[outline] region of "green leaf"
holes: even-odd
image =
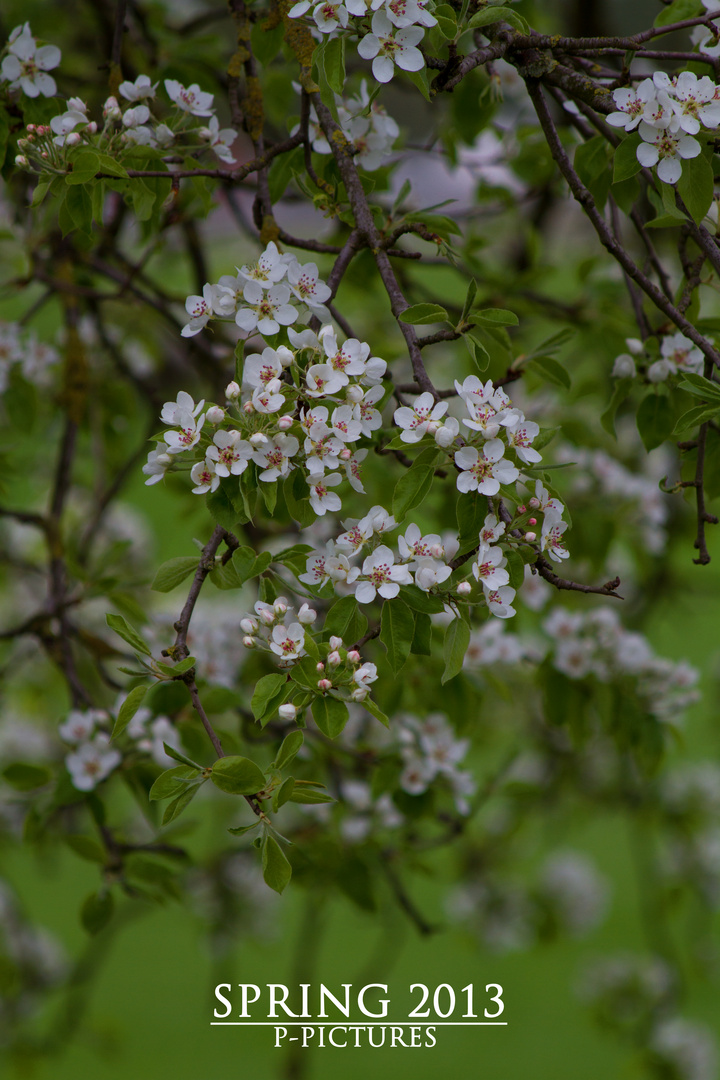
[[[30,206],[34,208],[40,205],[44,200],[52,184],[52,178],[41,178],[38,182],[34,190]]]
[[[654,21],[653,26],[657,28],[671,25],[688,19],[693,18],[702,13],[701,3],[697,0],[674,0],[671,4],[661,9]]]
[[[103,865],[107,860],[106,852],[100,843],[92,837],[81,835],[76,835],[72,834],[65,837],[65,841],[69,848],[79,856],[87,861],[93,862]]]
[[[134,628],[130,626],[127,622],[121,615],[111,614],[106,614],[106,621],[107,625],[133,648],[137,652],[150,656],[151,652],[150,648]]]
[[[128,174],[123,165],[108,154],[102,153],[97,153],[99,164],[99,169],[102,173],[106,173],[112,176],[122,178],[127,178]]]
[[[303,147],[298,147],[290,153],[279,154],[271,163],[268,175],[268,179],[271,201],[275,203],[281,199],[296,172],[300,172],[303,167]]]
[[[633,379],[621,379],[616,382],[612,397],[608,406],[601,416],[600,420],[602,426],[611,436],[615,437],[615,416],[620,405],[630,394],[634,381]]]
[[[637,148],[641,141],[639,134],[635,132],[626,138],[617,146],[614,156],[613,183],[619,183],[632,177],[643,168],[637,157]]]
[[[199,765],[191,759],[163,741],[163,746],[166,754],[174,760],[201,771],[203,767]]]
[[[524,579],[524,561],[520,552],[513,549],[504,551],[507,562],[507,568],[510,580],[510,586],[517,591],[522,586]]]
[[[349,718],[348,706],[342,701],[329,695],[315,696],[311,707],[312,715],[319,730],[329,738],[333,739],[342,732]]]
[[[520,33],[525,34],[529,33],[529,27],[527,22],[519,13],[512,9],[504,6],[487,6],[472,16],[467,25],[468,29],[481,27],[500,22],[507,22]]]
[[[281,20],[274,28],[267,28],[264,20],[260,19],[252,24],[250,35],[253,57],[264,66],[268,65],[280,52],[284,33],[284,27]]]
[[[679,383],[679,388],[701,398],[708,403],[713,402],[720,402],[720,385],[694,373],[688,372],[684,374],[683,381]]]
[[[147,183],[142,178],[134,177],[129,182],[129,190],[132,201],[134,214],[138,221],[146,221],[151,217],[157,197],[157,192]]]
[[[714,174],[712,166],[702,153],[694,158],[682,160],[682,175],[677,183],[677,190],[694,221],[699,224],[707,213],[713,201],[714,189]]]
[[[432,622],[429,615],[421,612],[415,612],[415,626],[410,652],[414,655],[430,656],[432,652],[431,648],[432,634]]]
[[[288,512],[302,527],[306,527],[316,520],[316,516],[309,503],[309,489],[300,469],[295,469],[285,480],[283,484],[283,492]]]
[[[109,891],[91,893],[83,903],[80,914],[81,922],[85,930],[92,935],[96,934],[104,928],[111,919],[114,909],[114,901],[112,895]]]
[[[179,794],[183,793],[188,786],[186,780],[196,780],[201,774],[199,770],[192,766],[181,765],[166,770],[157,777],[150,790],[148,797],[149,801],[156,801],[168,798],[176,798]]]
[[[165,593],[170,592],[198,569],[199,559],[194,556],[173,558],[163,563],[158,569],[151,585],[152,590]]]
[[[445,666],[441,680],[443,685],[458,674],[462,668],[464,659],[470,640],[470,627],[462,618],[456,618],[447,626],[443,646],[443,655]]]
[[[265,775],[258,765],[250,759],[236,755],[221,758],[213,764],[210,778],[219,789],[230,794],[249,795],[262,791],[266,783]]]
[[[350,645],[361,638],[367,629],[368,623],[367,618],[362,612],[354,596],[346,596],[336,601],[329,610],[325,619],[323,630],[330,635],[342,637],[345,644]]]
[[[641,190],[637,179],[633,176],[625,180],[611,185],[611,190],[614,198],[621,210],[628,215],[630,214],[634,205],[640,196]]]
[[[341,36],[333,37],[328,40],[325,47],[323,59],[325,75],[329,86],[335,93],[342,94],[345,86],[345,37]]]
[[[84,186],[68,187],[64,204],[75,226],[89,235],[92,230],[92,205],[89,193]]]
[[[273,809],[276,813],[291,797],[295,786],[295,779],[292,777],[287,777],[275,792],[273,798]]]
[[[286,674],[274,673],[261,677],[256,684],[251,701],[251,709],[258,722],[267,721],[274,713],[279,705],[283,703],[283,698],[288,687],[288,682]]]
[[[418,71],[405,71],[404,74],[420,91],[427,102],[432,101],[432,94],[430,86],[427,68],[424,66]]]
[[[720,414],[720,404],[714,405],[702,405],[692,408],[681,415],[672,431],[672,435],[679,435],[691,428],[695,428]]]
[[[262,860],[263,877],[266,884],[276,892],[282,893],[292,877],[292,867],[274,837],[268,836],[263,847]]]
[[[169,803],[164,812],[162,820],[163,826],[169,824],[177,818],[185,809],[193,799],[203,785],[197,784],[192,786],[188,786],[183,792]]]
[[[89,149],[82,149],[72,156],[70,163],[72,171],[67,173],[65,179],[66,184],[70,185],[85,184],[93,178],[100,169],[100,160],[98,155],[93,151]]]
[[[574,167],[584,185],[589,186],[607,169],[610,147],[607,141],[603,135],[597,135],[576,147],[574,158]]]
[[[32,764],[18,762],[8,765],[2,772],[2,776],[8,784],[19,791],[29,791],[46,785],[52,778],[52,773],[50,769]]]
[[[516,314],[506,309],[494,308],[486,308],[481,310],[474,310],[470,317],[472,321],[491,326],[515,326],[519,325],[519,320]]]
[[[558,386],[567,389],[571,389],[571,380],[566,368],[551,356],[537,356],[527,366],[535,371],[539,371],[544,379]]]
[[[298,730],[294,730],[287,735],[282,743],[275,760],[275,766],[278,770],[282,770],[290,764],[297,754],[303,744],[304,740],[302,732]]]
[[[394,489],[392,499],[392,512],[395,519],[401,522],[407,512],[421,503],[426,497],[430,490],[434,477],[434,467],[417,464],[413,464],[400,477]]]
[[[389,720],[387,716],[380,708],[376,702],[368,696],[362,703],[362,707],[387,728],[389,728]]]
[[[129,692],[118,712],[117,718],[114,725],[111,738],[115,739],[123,732],[136,713],[148,689],[148,686],[138,686]]]
[[[301,804],[317,804],[334,802],[335,800],[332,796],[325,792],[304,788],[298,789],[296,786],[289,797],[289,801]]]
[[[217,524],[229,531],[233,531],[239,519],[239,514],[234,505],[228,487],[222,481],[215,492],[208,493],[206,497],[206,505],[209,512]]]
[[[398,673],[405,663],[409,655],[415,631],[415,619],[412,611],[402,600],[396,598],[384,602],[382,609],[380,639],[387,651],[387,657],[394,675]]]
[[[227,830],[231,835],[241,836],[255,829],[261,824],[259,820],[254,823],[249,825],[238,827],[232,827]]]
[[[637,427],[645,447],[648,452],[660,445],[671,435],[674,424],[674,414],[669,399],[664,395],[650,392],[642,401],[637,412],[636,419]]]
[[[440,598],[431,595],[414,585],[401,586],[399,598],[409,605],[413,610],[427,614],[436,614],[444,611],[444,604]]]
[[[448,314],[446,309],[436,304],[426,303],[422,303],[411,306],[404,310],[398,318],[402,322],[413,325],[438,323],[448,319]]]
[[[467,319],[477,296],[478,288],[476,280],[472,278],[468,287],[461,315],[460,323],[464,323]]]

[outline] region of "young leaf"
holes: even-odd
[[[464,659],[470,640],[470,629],[467,623],[461,618],[456,618],[447,627],[445,635],[443,651],[445,666],[441,679],[443,685],[458,674],[462,668]]]
[[[52,771],[46,767],[25,763],[12,763],[2,771],[2,775],[6,782],[16,790],[21,791],[30,791],[43,786],[52,779]]]
[[[642,167],[637,157],[637,148],[641,141],[639,134],[635,132],[623,139],[614,152],[613,182],[618,183],[633,177]]]
[[[191,766],[181,765],[166,770],[156,779],[151,788],[148,797],[149,801],[154,801],[177,797],[186,789],[188,780],[192,780],[200,776],[199,770]]]
[[[136,713],[148,689],[148,686],[139,686],[131,690],[125,699],[118,712],[117,718],[114,725],[111,738],[116,738],[123,733],[129,723]]]
[[[412,611],[401,599],[397,598],[386,602],[382,606],[380,640],[384,644],[387,651],[387,656],[394,675],[398,673],[405,663],[409,655],[415,631],[415,621]]]
[[[674,417],[674,413],[669,400],[667,396],[650,392],[640,404],[636,417],[637,427],[647,452],[662,444],[672,433]]]
[[[526,366],[534,370],[538,370],[542,377],[553,384],[567,389],[571,389],[571,379],[565,367],[552,357],[548,356],[537,356]]]
[[[515,326],[519,325],[519,319],[514,313],[506,309],[494,308],[487,308],[480,310],[476,310],[471,313],[471,317],[472,321],[482,324],[493,326]]]
[[[262,860],[263,877],[267,885],[278,893],[282,893],[292,877],[292,867],[274,837],[268,836],[263,847]]]
[[[251,709],[256,719],[260,722],[274,712],[278,705],[282,703],[280,698],[287,685],[287,675],[274,673],[264,676],[258,680],[251,701]]]
[[[104,928],[111,919],[114,909],[114,902],[112,894],[108,892],[93,892],[87,897],[82,906],[80,916],[82,925],[87,932],[94,935]]]
[[[202,771],[203,767],[168,744],[163,741],[163,746],[166,754],[174,760],[186,765]]]
[[[437,304],[425,303],[421,303],[409,307],[403,311],[399,317],[399,321],[413,325],[438,323],[448,319],[448,314],[446,309]]]
[[[299,789],[295,787],[289,797],[289,801],[301,804],[312,804],[329,803],[335,801],[333,797],[327,793],[314,790],[304,789]]]
[[[395,487],[392,498],[392,512],[397,521],[401,521],[406,513],[422,502],[429,492],[434,478],[434,469],[430,466],[414,464],[401,475]]]
[[[130,626],[122,616],[114,614],[106,614],[106,622],[109,628],[113,630],[137,652],[150,656],[151,652],[150,648],[147,644],[134,628]]]
[[[188,576],[196,571],[200,560],[194,556],[171,558],[161,565],[156,574],[151,585],[152,590],[160,592],[170,592],[185,580]]]
[[[282,770],[290,764],[297,754],[303,744],[304,740],[302,732],[296,730],[289,733],[285,738],[282,743],[275,760],[275,766],[278,770]]]
[[[349,718],[348,706],[343,702],[329,695],[315,696],[311,707],[312,715],[319,730],[329,738],[333,739],[342,732]]]
[[[220,758],[213,764],[210,778],[219,789],[231,794],[247,795],[254,794],[264,789],[266,782],[265,775],[256,763],[249,759],[241,756],[234,755]]]
[[[189,804],[203,785],[197,784],[188,787],[167,806],[164,812],[162,820],[163,826],[169,824],[179,816]]]

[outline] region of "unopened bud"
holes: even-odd
[[[341,460],[346,461],[350,460],[352,456],[352,451],[346,447],[340,452],[339,456]]]
[[[257,432],[250,436],[249,441],[254,447],[260,447],[267,444],[269,442],[268,437],[264,434],[260,432]]]
[[[284,369],[292,364],[294,357],[294,355],[288,347],[284,346],[280,346],[276,351],[276,355]]]
[[[332,688],[332,681],[326,678],[318,681],[317,686],[323,693]]]
[[[355,664],[360,662],[361,658],[360,653],[356,650],[350,650],[347,654],[347,659],[351,664]]]
[[[252,634],[256,632],[258,628],[258,624],[256,620],[251,618],[245,618],[241,620],[240,625],[241,630],[246,634]]]
[[[81,143],[82,139],[80,134],[76,132],[70,132],[66,137],[65,141],[65,145],[69,147],[76,147]]]
[[[46,160],[50,157],[47,151],[42,151],[40,155],[42,159]]]
[[[368,689],[364,687],[359,687],[352,691],[350,696],[351,700],[355,702],[360,702],[364,701],[367,697],[369,693]]]
[[[527,509],[525,505],[523,504],[518,507],[518,512],[522,514],[525,513]]]
[[[85,134],[93,135],[97,133],[98,127],[96,121],[91,121],[86,125],[85,130]]]
[[[444,555],[444,546],[441,544],[432,544],[429,549],[431,556],[438,559],[442,558]]]
[[[431,435],[435,435],[439,429],[440,426],[437,421],[432,420],[427,423],[427,433]]]
[[[263,623],[267,625],[273,625],[276,621],[274,612],[270,609],[265,608],[260,611],[260,618]]]
[[[311,625],[317,618],[317,613],[313,608],[312,610],[306,602],[300,608],[298,612],[298,621],[304,625]]]
[[[173,460],[172,456],[166,453],[162,453],[157,455],[156,459],[156,463],[164,467],[168,467],[172,464]]]
[[[343,643],[343,639],[339,636],[334,635],[329,638],[329,643],[331,650],[336,650],[342,647]]]
[[[278,418],[278,426],[281,431],[286,431],[293,425],[294,419],[292,415],[288,414],[285,414]]]
[[[209,423],[216,425],[221,424],[225,416],[225,410],[218,406],[214,405],[207,409],[206,415]]]
[[[29,133],[33,133],[36,129],[36,125],[32,123],[29,123],[26,128],[26,129]]]
[[[325,669],[325,665],[322,661],[316,663],[316,671],[320,673],[324,671]]]
[[[345,393],[346,399],[351,402],[356,404],[361,402],[364,397],[364,391],[361,386],[355,384],[347,386]]]
[[[268,382],[266,386],[266,390],[268,393],[275,394],[279,392],[282,387],[282,383],[280,379],[274,378]]]
[[[231,401],[236,400],[240,397],[241,391],[239,384],[235,381],[231,381],[227,386],[225,390],[226,398]]]
[[[457,593],[464,596],[470,594],[472,590],[472,584],[466,581],[463,581],[458,584],[457,589]]]
[[[529,501],[529,505],[531,509],[536,509],[540,507],[540,501],[536,497],[532,497]]]
[[[456,437],[449,427],[444,426],[440,426],[435,434],[435,440],[437,445],[442,448],[447,448],[453,443]]]
[[[328,664],[331,666],[336,666],[340,664],[342,659],[340,653],[336,650],[335,650],[328,654]]]
[[[252,402],[253,401],[247,401],[243,406],[244,411],[249,414],[251,414],[256,410]]]
[[[245,647],[250,649],[255,647],[256,643],[256,639],[252,636],[245,636],[243,639],[243,644]]]
[[[524,539],[529,542],[534,542],[537,537],[537,533],[531,531],[524,534]]]
[[[291,721],[295,719],[297,715],[297,707],[290,703],[287,703],[280,706],[278,710],[278,713],[281,719],[287,721]]]
[[[15,163],[18,167],[25,168],[29,166],[28,158],[24,155],[17,155],[15,158]]]
[[[533,526],[537,524],[537,520],[535,517],[531,517],[530,519],[529,517],[529,524]]]
[[[284,615],[287,611],[287,604],[281,599],[279,599],[274,603],[273,608],[274,612],[279,616]]]

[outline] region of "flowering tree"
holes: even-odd
[[[3,526],[5,715],[0,733],[3,829],[9,844],[64,845],[98,867],[97,889],[77,898],[87,933],[112,933],[121,906],[190,895],[199,875],[231,914],[257,892],[255,865],[268,890],[342,891],[364,910],[396,903],[423,935],[433,931],[412,891],[412,870],[436,849],[454,851],[459,879],[447,908],[490,948],[520,948],[547,936],[588,933],[604,915],[606,887],[584,855],[552,849],[534,877],[517,878],[538,816],[621,812],[660,849],[644,865],[653,953],[610,962],[590,980],[597,1015],[642,1050],[649,1076],[713,1076],[710,1037],[683,1017],[681,962],[664,941],[678,891],[707,919],[720,896],[718,767],[665,761],[699,675],[682,654],[661,658],[643,633],[654,590],[669,589],[670,552],[679,546],[707,574],[711,501],[720,495],[716,201],[720,3],[673,0],[651,28],[626,37],[565,37],[533,4],[416,0],[243,3],[188,19],[121,0],[103,27],[106,67],[82,66],[81,27],[60,29],[62,52],[25,21],[10,31],[0,67],[5,265],[0,377],[7,430]],[[3,890],[11,1046],[30,1057],[51,1050],[62,1036],[37,1033],[33,1011],[44,990],[72,985],[73,974],[29,926],[15,945],[22,908]],[[185,824],[214,822],[212,840],[187,850]],[[679,49],[662,51],[668,33],[684,35]]]

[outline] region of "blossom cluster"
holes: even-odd
[[[400,789],[412,795],[422,795],[438,778],[442,778],[449,786],[459,813],[466,815],[470,812],[469,798],[476,792],[476,784],[471,773],[458,767],[467,754],[470,744],[469,739],[457,739],[444,713],[431,713],[422,719],[409,714],[397,716],[399,737],[404,768],[399,780]]]
[[[575,851],[556,851],[547,857],[534,883],[526,884],[498,873],[484,875],[483,879],[459,886],[449,896],[447,902],[448,913],[453,920],[464,925],[480,939],[486,947],[496,952],[509,952],[528,948],[549,934],[565,933],[578,938],[588,934],[601,923],[607,911],[609,891],[608,884],[587,857]]]
[[[336,94],[337,118],[341,129],[355,148],[354,162],[368,172],[376,170],[385,162],[399,134],[399,129],[396,122],[376,100],[371,101],[366,82],[363,78],[358,96],[346,99]],[[313,151],[327,155],[333,152],[320,126],[314,107],[310,106],[309,129]],[[293,134],[300,128],[294,128]]]
[[[152,114],[158,84],[145,75],[139,75],[134,82],[125,81],[118,87],[119,98],[111,96],[104,101],[101,125],[89,115],[87,104],[79,97],[68,98],[64,111],[43,125],[28,124],[26,136],[18,141],[18,147],[22,152],[16,159],[17,165],[29,167],[31,161],[42,170],[67,171],[67,151],[83,146],[122,158],[123,152],[139,145],[165,152],[198,155],[209,147],[222,162],[233,164],[232,146],[238,135],[232,128],[220,129],[213,102],[213,94],[201,90],[197,83],[187,87],[172,79],[163,80],[165,91],[174,111],[162,121]]]
[[[703,355],[699,348],[693,345],[692,341],[680,332],[664,336],[660,343],[660,359],[649,362],[645,373],[648,380],[652,383],[664,382],[672,375],[687,372],[702,374],[704,362]],[[637,377],[636,357],[642,357],[646,350],[642,342],[632,338],[627,340],[629,352],[620,354],[616,357],[611,375],[616,378],[630,379]]]
[[[55,348],[38,340],[32,331],[27,330],[16,323],[0,322],[0,394],[6,389],[11,369],[17,365],[28,381],[39,385],[44,382],[49,367],[58,362],[59,354]]]
[[[14,28],[9,36],[4,57],[0,66],[0,84],[7,81],[9,92],[20,91],[28,97],[35,98],[39,96],[52,97],[57,91],[55,79],[47,73],[59,66],[61,59],[61,50],[53,45],[40,45],[31,33],[29,22]]]
[[[117,747],[111,744],[108,732],[109,717],[106,711],[98,709],[76,710],[71,711],[59,729],[59,734],[65,742],[71,744],[73,748],[65,757],[65,764],[73,785],[77,790],[85,792],[92,791],[120,765],[123,755]],[[166,716],[154,716],[149,708],[139,708],[125,730],[125,734],[132,742],[134,750],[149,755],[156,764],[164,768],[170,767],[174,762],[163,748],[163,743],[180,750],[181,746],[178,730]],[[120,696],[115,707],[116,713],[123,703],[124,695]]]
[[[424,36],[426,28],[437,25],[437,21],[430,11],[428,0],[374,0],[370,3],[360,0],[317,2],[313,0],[300,0],[287,12],[290,18],[312,17],[316,36],[329,38],[338,36],[344,31],[359,38],[358,53],[361,58],[372,61],[373,78],[381,84],[389,82],[394,77],[396,65],[404,71],[417,72],[425,66],[424,56],[418,47]]]
[[[676,184],[682,174],[682,160],[697,157],[701,152],[701,144],[694,136],[704,131],[714,131],[720,124],[720,89],[709,76],[699,77],[688,70],[672,78],[666,73],[660,71],[645,79],[635,88],[619,88],[612,93],[618,111],[610,113],[607,119],[610,125],[624,128],[628,133],[637,129],[641,140],[636,150],[637,158],[641,165],[648,168],[656,166],[659,179],[669,184]]]
[[[262,648],[270,652],[280,667],[287,668],[307,655],[310,648],[316,656],[317,690],[321,693],[345,691],[350,701],[361,702],[368,697],[370,685],[377,680],[376,664],[361,662],[360,652],[353,648],[347,648],[341,636],[333,635],[320,647],[312,640],[311,628],[317,619],[317,613],[304,602],[296,614],[285,597],[279,596],[271,603],[260,600],[255,603],[253,611],[243,616],[239,626],[244,633],[243,644],[246,648]],[[279,705],[278,713],[281,719],[287,721],[295,720],[299,710],[292,702]]]

